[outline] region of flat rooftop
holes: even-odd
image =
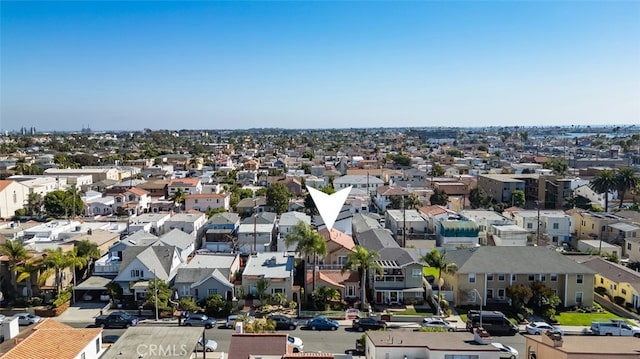
[[[138,326],[128,328],[120,338],[109,349],[100,359],[108,359],[137,358],[141,355],[146,359],[162,359],[170,356],[172,359],[190,359],[198,341],[202,336],[204,332],[204,328],[183,327],[178,328],[165,326],[159,324],[155,324],[150,326]],[[210,339],[211,334],[207,334],[206,339]]]

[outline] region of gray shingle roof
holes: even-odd
[[[390,248],[384,248],[378,251],[380,255],[380,260],[394,261],[398,266],[402,267],[412,263],[420,262],[421,257],[418,251],[414,248],[407,248],[394,247]]]
[[[213,224],[234,224],[238,222],[240,217],[237,213],[227,212],[223,212],[225,213],[218,213],[213,215],[208,221],[208,223]]]
[[[168,232],[161,236],[156,244],[160,242],[166,245],[171,245],[176,246],[179,250],[183,250],[187,248],[194,243],[195,239],[194,237],[178,229],[174,229]]]
[[[359,234],[357,238],[359,245],[365,248],[370,251],[378,251],[384,248],[399,248],[398,243],[394,239],[389,231],[381,228],[374,228]]]
[[[553,250],[543,247],[510,247],[487,246],[467,249],[460,249],[446,252],[446,261],[458,265],[458,273],[505,273],[522,274],[535,273],[594,274],[594,271]]]
[[[174,280],[175,283],[193,283],[198,282],[208,276],[211,276],[214,270],[213,268],[179,268]]]
[[[352,232],[356,235],[363,232],[367,231],[373,228],[379,228],[380,226],[377,220],[367,215],[361,213],[357,213],[353,215],[352,224]]]

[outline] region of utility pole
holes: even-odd
[[[254,225],[253,234],[253,254],[257,254],[257,199],[254,199],[253,216],[253,227]]]
[[[402,240],[402,247],[404,248],[406,244],[406,215],[405,200],[405,196],[403,193],[402,197],[402,201],[403,221]]]
[[[155,269],[152,271],[155,279],[154,284],[155,307],[155,320],[156,322],[159,320],[158,309],[158,296],[159,292],[158,287],[158,279],[156,275]]]

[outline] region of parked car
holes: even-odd
[[[4,322],[4,321],[6,318],[6,316],[1,314],[0,315],[0,323]]]
[[[129,313],[122,311],[117,311],[119,312],[114,312],[108,315],[102,315],[95,318],[95,327],[112,328],[127,328],[130,326],[136,326],[138,323],[138,318],[129,314]]]
[[[422,327],[438,328],[442,328],[445,329],[450,332],[452,332],[456,330],[456,328],[453,324],[442,319],[436,318],[424,318],[422,322]]]
[[[552,325],[545,322],[534,322],[527,324],[525,327],[526,332],[529,334],[535,335],[539,335],[546,331],[559,332],[557,333],[563,334],[563,333],[562,329],[556,326],[552,326]]]
[[[481,327],[490,334],[499,336],[502,335],[514,335],[519,332],[519,328],[508,319],[502,312],[496,311],[481,311],[473,310],[468,312],[467,317],[466,327],[471,333],[475,329]]]
[[[591,330],[593,334],[597,335],[610,336],[633,336],[640,339],[640,327],[634,326],[630,324],[623,320],[615,319],[610,320],[612,321],[604,322],[592,322],[591,326]]]
[[[267,318],[276,322],[276,330],[294,330],[296,329],[298,325],[297,321],[289,317],[282,315],[272,315]]]
[[[321,316],[309,320],[306,324],[306,327],[312,330],[336,330],[339,328],[339,324],[337,321]]]
[[[302,342],[301,338],[292,336],[289,335],[287,338],[290,345],[292,345],[294,353],[295,352],[302,352],[304,347],[303,340]]]
[[[495,342],[494,342],[490,344],[500,350],[501,354],[500,358],[517,359],[519,354],[518,351],[514,348],[510,346],[503,344]]]
[[[188,314],[186,318],[184,318],[183,323],[184,326],[202,326],[208,329],[213,328],[216,324],[216,319],[210,318],[204,314],[195,314],[191,313],[193,314]]]
[[[352,329],[357,331],[374,330],[378,330],[387,328],[387,322],[373,318],[360,318],[352,320]]]
[[[216,350],[218,345],[216,341],[209,339],[206,340],[206,343],[203,349],[203,338],[200,338],[200,339],[197,343],[195,351],[201,351],[212,352]]]
[[[18,313],[14,314],[14,317],[17,317],[19,325],[27,325],[34,324],[39,322],[43,319],[42,318],[36,315],[29,313],[24,312],[26,313]]]

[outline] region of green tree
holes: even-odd
[[[618,169],[614,176],[614,180],[615,184],[614,188],[618,191],[619,201],[619,208],[622,208],[625,196],[627,192],[633,189],[640,184],[640,179],[633,169],[628,167],[624,167]]]
[[[46,268],[40,275],[40,284],[44,284],[48,278],[54,275],[56,290],[59,294],[62,289],[62,271],[69,267],[69,262],[67,257],[60,247],[55,248],[57,249],[46,249],[42,261],[43,266]]]
[[[66,198],[67,196],[65,192],[61,190],[54,190],[54,191],[47,193],[44,198],[44,207],[46,212],[50,215],[59,218],[63,216],[67,213],[67,207]]]
[[[178,308],[185,311],[193,313],[197,312],[201,309],[200,308],[192,297],[183,297],[178,300]]]
[[[507,286],[506,291],[506,295],[511,301],[512,307],[518,312],[522,312],[526,303],[532,298],[533,294],[531,287],[526,285],[518,284]]]
[[[174,205],[174,207],[179,207],[181,210],[186,200],[187,194],[182,188],[178,188],[170,197],[170,201],[172,201]]]
[[[77,284],[77,271],[84,269],[87,265],[90,260],[86,257],[78,255],[77,247],[74,247],[69,251],[65,253],[66,265],[71,268],[73,277],[73,283],[74,289]],[[75,290],[74,292],[74,303],[75,301]]]
[[[562,176],[566,173],[568,169],[568,165],[564,159],[558,158],[550,158],[543,164],[543,168],[547,169],[551,169],[557,174],[561,176]]]
[[[361,300],[363,304],[367,302],[367,283],[372,270],[374,275],[382,273],[383,269],[377,261],[380,257],[378,252],[367,250],[364,246],[356,245],[351,253],[348,253],[346,261],[341,269],[342,273],[346,272],[347,270],[354,271],[358,271],[360,278]]]
[[[263,278],[258,279],[256,283],[256,293],[260,302],[261,306],[263,306],[266,304],[265,299],[267,295],[267,292],[270,286],[270,280],[267,279],[263,277]]]
[[[513,206],[521,207],[525,205],[526,201],[525,199],[525,195],[524,191],[520,190],[514,190],[511,195],[511,199],[512,205]]]
[[[534,281],[531,285],[532,296],[529,301],[529,305],[535,308],[541,309],[554,308],[561,302],[558,296],[557,296],[552,288],[548,287],[542,282],[538,281]]]
[[[323,237],[309,225],[301,221],[297,225],[293,227],[292,231],[285,237],[285,245],[288,247],[294,244],[296,245],[296,253],[297,253],[305,258],[305,266],[306,266],[308,257],[311,257],[313,261],[313,268],[312,291],[315,291],[316,279],[316,265],[318,257],[326,255],[327,251],[327,246]],[[305,269],[305,278],[306,276],[306,268]]]
[[[27,289],[27,296],[30,301],[33,295],[32,278],[39,273],[40,269],[39,263],[31,258],[14,267],[17,274],[16,282],[26,282],[25,286]]]
[[[454,263],[447,262],[446,257],[446,251],[441,253],[437,248],[432,248],[429,252],[422,257],[421,260],[426,263],[430,266],[438,270],[438,296],[437,294],[438,302],[438,309],[440,309],[441,292],[441,288],[444,283],[444,281],[442,277],[442,273],[451,274],[455,273],[457,270],[457,265]]]
[[[475,209],[480,208],[484,208],[488,207],[491,203],[491,197],[489,197],[483,189],[479,187],[474,187],[476,188],[471,189],[469,193],[469,200],[472,208]]]
[[[590,183],[590,188],[599,193],[603,193],[605,196],[605,212],[608,212],[609,194],[610,191],[616,189],[616,182],[614,172],[608,169],[604,169],[593,178]]]
[[[441,165],[437,164],[433,164],[430,172],[432,177],[440,177],[444,175],[445,174],[445,170]]]
[[[30,257],[29,253],[22,243],[18,240],[6,240],[4,243],[0,244],[0,254],[7,257],[8,263],[8,267],[10,271],[11,275],[10,282],[13,292],[14,298],[18,294],[17,283],[17,276],[16,267],[20,265]]]
[[[286,186],[282,183],[275,183],[267,186],[266,197],[266,202],[267,206],[271,206],[275,209],[276,213],[280,214],[288,210],[290,193]]]
[[[230,301],[224,300],[220,294],[215,294],[207,297],[201,305],[205,308],[205,311],[208,316],[215,317],[225,317],[229,315],[231,311],[232,307]]]
[[[326,286],[321,286],[312,293],[312,297],[314,302],[317,309],[322,310],[330,310],[330,303],[335,302],[340,300],[340,292],[333,288]]]
[[[65,206],[69,209],[67,210],[71,215],[73,219],[77,214],[82,214],[84,205],[80,196],[80,192],[75,185],[71,185],[65,192],[66,195],[64,200]]]
[[[81,272],[81,278],[86,278],[94,262],[101,257],[101,253],[97,244],[86,239],[77,242],[75,246],[77,251],[77,256],[85,258],[87,263]]]
[[[38,193],[34,192],[29,194],[27,200],[26,213],[30,216],[36,216],[41,214],[44,201],[42,195]]]
[[[170,309],[169,302],[171,299],[173,292],[172,290],[166,282],[160,279],[153,279],[149,281],[147,292],[147,297],[143,305],[148,308],[152,308],[156,309],[156,295],[157,297],[157,310],[161,311],[165,311]]]
[[[446,206],[448,202],[448,195],[442,190],[438,188],[436,188],[430,198],[430,201],[432,205],[439,205]]]

